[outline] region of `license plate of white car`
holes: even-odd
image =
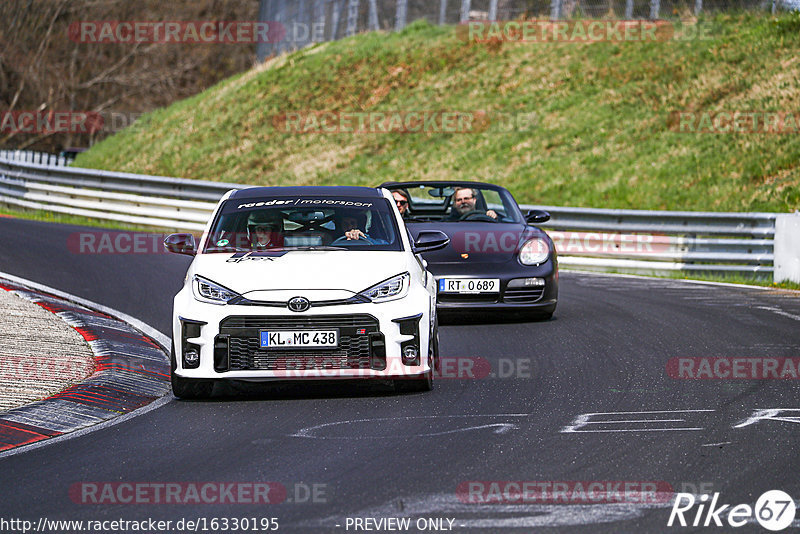
[[[307,348],[329,348],[338,346],[338,330],[260,330],[260,347],[269,349],[276,348],[292,348],[296,347]]]
[[[499,293],[499,279],[460,278],[442,278],[438,280],[439,286],[439,293],[477,294],[484,293]]]

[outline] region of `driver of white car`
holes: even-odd
[[[369,236],[365,231],[366,227],[366,217],[365,212],[356,210],[348,210],[341,213],[338,226],[340,230],[344,232],[344,237],[348,240],[364,240],[372,244],[385,244],[389,243],[385,239],[381,239]]]
[[[474,189],[465,187],[456,187],[453,196],[453,205],[450,217],[451,220],[459,220],[470,213],[478,213],[487,215],[493,219],[497,219],[497,213],[490,209],[484,212],[477,208],[477,194]]]

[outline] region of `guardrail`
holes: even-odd
[[[219,198],[230,189],[243,187],[242,185],[125,173],[12,161],[0,157],[0,202],[23,208],[41,210],[146,226],[197,231],[202,231]]]
[[[523,210],[537,208],[551,212],[551,221],[542,225],[555,241],[561,264],[565,267],[644,274],[663,274],[673,272],[733,273],[760,278],[772,277],[774,270],[774,242],[777,213],[733,213],[657,211],[577,208],[548,206],[522,206]]]
[[[554,238],[562,267],[645,274],[663,274],[675,272],[736,273],[752,277],[767,278],[775,276],[776,213],[720,213],[599,209],[522,205],[523,210],[537,208],[549,211],[552,219],[542,226]],[[248,187],[237,184],[112,172],[9,160],[0,151],[0,203],[21,207],[161,228],[202,231],[218,199],[230,189]],[[792,257],[795,267],[800,259]]]
[[[74,159],[43,152],[23,150],[0,150],[0,159],[21,162],[35,163],[56,166],[68,166]]]

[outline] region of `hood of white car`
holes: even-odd
[[[251,292],[276,292],[308,290],[327,290],[338,293],[343,292],[357,293],[371,286],[408,270],[404,252],[385,251],[267,251],[269,252],[199,254],[194,260],[193,273],[224,286],[240,294]]]

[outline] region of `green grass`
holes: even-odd
[[[368,33],[294,53],[222,82],[200,94],[144,116],[136,125],[107,139],[77,157],[76,166],[262,185],[318,184],[375,185],[387,180],[424,179],[480,179],[508,186],[520,202],[571,206],[712,211],[790,211],[800,207],[800,134],[686,134],[670,130],[670,111],[795,110],[800,98],[800,15],[793,13],[772,17],[761,13],[719,14],[698,21],[710,36],[708,40],[671,40],[666,42],[481,44],[469,43],[457,37],[453,27],[437,27],[418,21],[399,33]],[[309,110],[358,111],[458,110],[511,113],[535,119],[524,131],[464,133],[289,134],[275,128],[275,117],[287,112]]]

